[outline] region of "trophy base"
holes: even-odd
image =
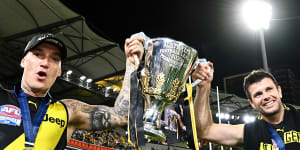
[[[158,129],[154,126],[148,123],[145,123],[144,126],[145,138],[155,141],[159,141],[162,142],[166,141],[166,137],[164,133],[163,133],[161,129]]]

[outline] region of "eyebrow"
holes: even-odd
[[[259,91],[255,93],[254,92],[253,97],[254,97],[260,94],[263,94],[261,93],[263,92]]]
[[[52,54],[59,56],[60,57],[61,56],[61,52],[55,52]]]

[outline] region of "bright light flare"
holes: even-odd
[[[68,70],[66,73],[67,75],[71,75],[73,71],[72,70]]]
[[[242,12],[243,17],[248,25],[251,26],[249,27],[256,30],[259,29],[268,29],[269,27],[270,21],[272,17],[272,8],[271,4],[268,3],[260,0],[249,0],[243,5]]]
[[[86,76],[82,75],[80,78],[81,82],[82,81],[86,79]]]
[[[93,80],[90,78],[89,77],[86,81],[87,83],[91,83]]]
[[[245,123],[255,122],[253,121],[255,121],[255,117],[253,116],[245,115],[243,119]]]

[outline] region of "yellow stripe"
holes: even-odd
[[[194,109],[192,97],[192,85],[191,83],[187,83],[186,85],[187,91],[188,96],[184,99],[187,100],[188,100],[190,108],[190,112],[192,127],[194,141],[195,147],[196,150],[199,150],[197,135],[195,122]]]
[[[33,104],[37,110],[37,104],[36,103],[29,100],[28,101],[29,104]]]

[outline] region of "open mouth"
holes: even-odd
[[[275,101],[270,101],[266,103],[262,106],[271,106],[274,102]]]
[[[46,72],[40,71],[36,74],[38,74],[38,78],[41,79],[45,79],[47,76]]]

